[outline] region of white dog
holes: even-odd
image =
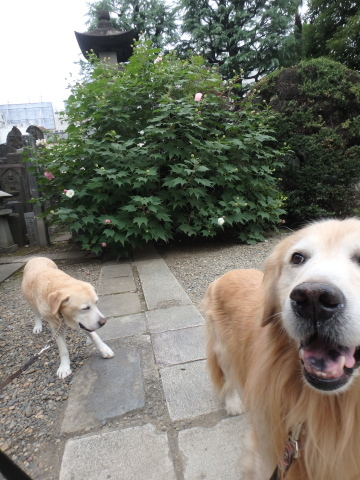
[[[61,361],[57,372],[58,378],[65,378],[71,374],[70,360],[65,338],[66,326],[75,329],[82,328],[88,335],[101,354],[103,358],[110,358],[114,356],[113,352],[100,338],[95,331],[106,323],[106,319],[99,310],[96,305],[98,298],[92,285],[88,283],[73,278],[60,270],[52,260],[44,257],[37,257],[28,261],[24,270],[22,286],[22,292],[35,314],[35,325],[33,332],[39,334],[42,330],[42,318],[49,323],[54,334],[63,319],[65,326],[60,332],[56,339],[60,354]]]

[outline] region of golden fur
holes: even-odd
[[[260,480],[269,478],[283,453],[287,436],[299,421],[303,424],[301,439],[301,456],[294,463],[286,476],[286,480],[360,480],[360,379],[355,369],[349,387],[332,392],[324,392],[311,387],[304,378],[299,353],[299,342],[291,330],[291,323],[285,316],[287,298],[292,287],[305,278],[317,281],[327,279],[344,286],[348,303],[352,302],[355,307],[354,312],[344,323],[347,328],[353,330],[349,334],[360,346],[360,309],[356,311],[359,301],[355,293],[360,284],[360,264],[354,260],[360,249],[360,221],[352,219],[342,221],[332,220],[315,223],[289,236],[277,245],[265,263],[264,274],[256,270],[235,270],[227,273],[212,283],[207,290],[205,301],[207,336],[207,362],[214,386],[225,401],[229,413],[241,412],[241,405],[234,406],[234,391],[239,390],[245,410],[249,413],[256,441],[257,458],[262,460],[263,474],[257,474],[255,464],[246,478]],[[311,260],[300,267],[289,264],[291,253],[301,248],[308,252]]]

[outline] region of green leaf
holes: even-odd
[[[145,217],[136,217],[133,219],[133,223],[136,223],[139,227],[143,225],[147,226],[148,222],[148,219]]]

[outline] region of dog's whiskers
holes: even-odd
[[[272,321],[272,319],[273,319],[278,316],[280,318],[276,319],[279,320],[281,318],[282,314],[282,312],[278,312],[266,318],[265,323],[268,323]]]

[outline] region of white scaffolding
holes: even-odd
[[[2,115],[5,122],[9,125],[34,125],[39,127],[43,127],[50,130],[55,128],[55,122],[52,102],[40,102],[38,103],[8,104],[0,105],[0,115]]]

